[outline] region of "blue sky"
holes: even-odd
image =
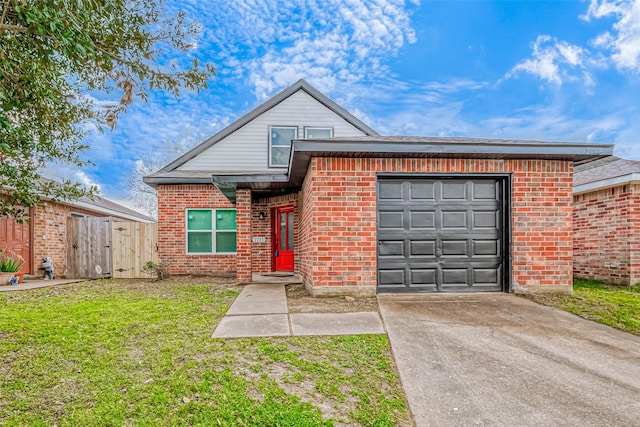
[[[156,156],[169,159],[219,130],[289,84],[303,77],[382,134],[482,137],[616,143],[616,155],[640,160],[640,0],[515,1],[343,0],[250,0],[205,2],[198,0],[169,0],[168,7],[186,10],[189,17],[203,24],[203,33],[194,51],[180,57],[186,61],[192,55],[215,64],[218,76],[200,93],[184,93],[180,100],[163,93],[154,93],[146,104],[138,99],[119,120],[116,131],[89,135],[85,142],[92,147],[87,155],[96,165],[79,170],[56,168],[56,174],[99,185],[102,195],[122,202],[128,198],[121,181],[135,168],[136,161]]]

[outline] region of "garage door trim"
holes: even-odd
[[[379,217],[380,189],[380,182],[386,180],[400,179],[417,180],[423,179],[440,181],[466,179],[491,179],[497,182],[500,192],[499,203],[501,227],[500,243],[501,259],[500,292],[510,292],[512,280],[511,257],[511,190],[512,174],[506,173],[453,173],[449,174],[435,173],[400,173],[378,172],[376,176],[376,260],[377,293],[393,292],[402,293],[424,291],[429,289],[412,288],[407,286],[390,289],[380,289],[379,248],[380,224],[378,222]],[[470,287],[473,292],[481,292],[486,289]],[[491,290],[495,292],[496,288]]]

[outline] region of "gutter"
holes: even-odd
[[[640,184],[640,173],[632,173],[625,175],[621,176],[597,181],[576,186],[573,187],[573,192],[574,196],[577,195],[595,191],[597,190],[601,190],[619,186],[627,184]]]

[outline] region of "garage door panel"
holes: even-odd
[[[436,252],[436,240],[414,240],[409,242],[409,256],[413,257],[426,256],[435,256]]]
[[[466,286],[469,282],[469,273],[468,268],[461,268],[457,269],[453,268],[443,268],[441,271],[442,281],[441,286],[445,287],[453,285],[458,286]]]
[[[411,278],[411,282],[412,286],[422,286],[426,285],[435,287],[436,283],[437,269],[433,268],[434,269],[410,269]]]
[[[473,270],[473,280],[474,286],[492,286],[499,282],[500,276],[499,271],[500,273],[500,268],[487,269],[483,269],[477,268]]]
[[[442,257],[452,256],[461,257],[468,257],[468,242],[465,238],[465,240],[443,240],[441,244],[442,250]]]
[[[496,210],[487,211],[483,210],[474,210],[472,215],[473,221],[472,226],[474,229],[481,228],[490,228],[497,229],[499,222],[499,212]]]
[[[441,213],[441,225],[443,229],[452,228],[460,228],[467,229],[467,211],[458,211],[442,210]]]
[[[470,178],[380,178],[378,184],[379,192],[377,200],[378,218],[378,291],[445,291],[502,290],[503,280],[501,269],[503,252],[502,194],[500,178]]]
[[[386,229],[393,228],[400,229],[404,228],[404,211],[393,211],[391,212],[380,212],[379,217],[379,227],[382,229]]]
[[[393,181],[389,180],[391,181],[380,182],[378,188],[378,196],[379,200],[402,200],[403,196],[402,185],[403,183],[400,181]]]
[[[441,197],[442,200],[467,200],[467,183],[459,181],[442,181],[441,184],[442,188]]]
[[[435,219],[436,211],[422,211],[414,210],[410,212],[410,229],[435,229]]]
[[[378,278],[379,276],[379,282],[381,286],[390,287],[405,287],[405,272],[404,267],[403,269],[389,270],[385,270],[379,271]]]
[[[404,257],[405,255],[404,249],[405,243],[404,239],[397,241],[380,241],[378,247],[379,245],[379,257]]]
[[[418,201],[430,200],[435,201],[435,182],[425,180],[424,182],[416,181],[410,182],[409,185],[410,190],[409,197],[410,200],[420,200]]]
[[[499,200],[498,195],[499,195],[498,188],[498,183],[494,180],[483,182],[481,181],[472,183],[473,187],[473,200]]]
[[[473,256],[499,256],[500,241],[499,239],[493,240],[474,240],[472,243],[472,252]]]

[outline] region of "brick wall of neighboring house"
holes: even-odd
[[[576,277],[599,280],[611,283],[628,285],[640,282],[640,228],[640,185],[624,185],[577,195],[574,198],[574,273]]]
[[[184,185],[158,185],[158,250],[160,259],[168,261],[170,274],[205,274],[228,273],[236,271],[236,254],[186,254],[186,223],[185,218],[187,209],[196,208],[212,209],[219,208],[236,208],[213,184],[186,184]]]
[[[299,244],[300,271],[306,283],[318,287],[346,286],[376,288],[376,172],[469,173],[512,173],[512,195],[511,199],[512,217],[512,269],[513,285],[516,290],[542,285],[552,289],[569,291],[572,285],[572,185],[573,163],[567,161],[449,159],[313,158],[303,186],[300,231],[303,236]]]
[[[67,275],[67,234],[68,220],[71,216],[72,212],[83,215],[90,216],[103,216],[105,215],[84,209],[78,208],[63,204],[47,202],[44,206],[39,206],[34,209],[33,222],[33,260],[32,271],[34,275],[41,275],[42,271],[38,270],[42,264],[42,259],[47,256],[52,258],[56,276],[62,277]]]

